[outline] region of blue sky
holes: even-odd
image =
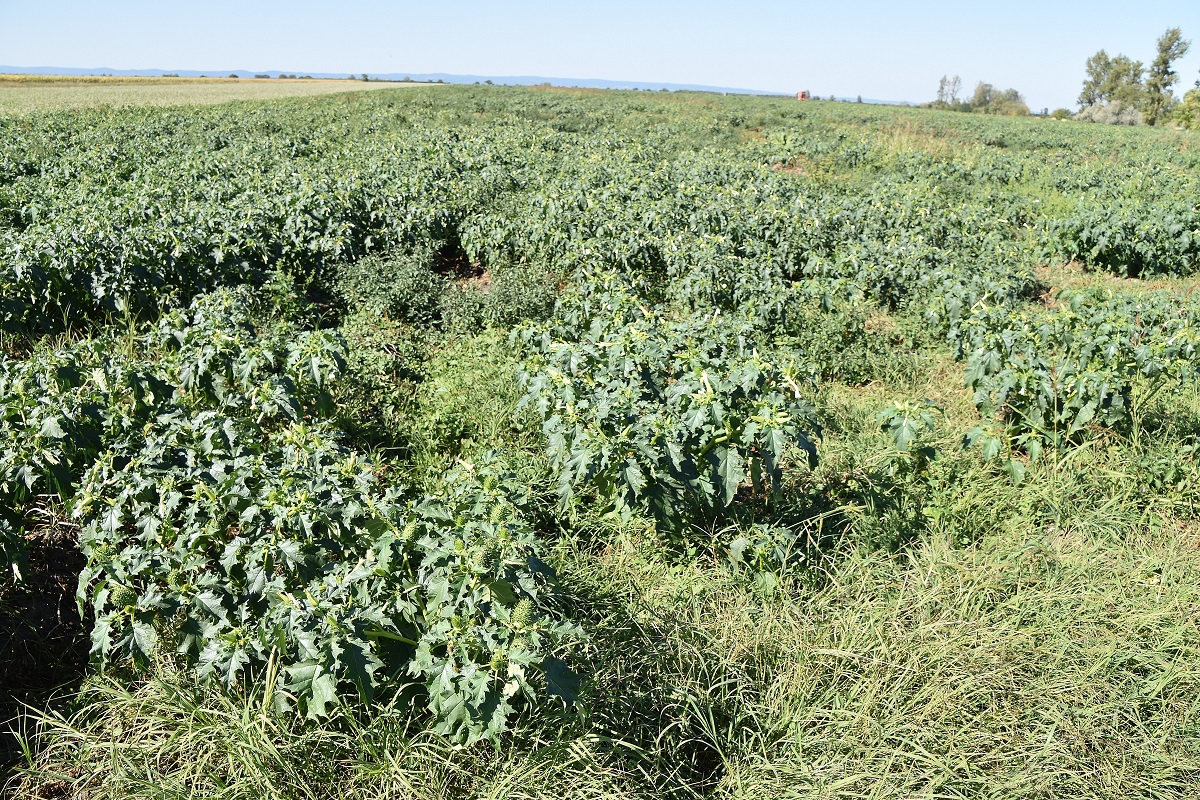
[[[1031,2],[1020,0],[994,5],[942,2],[791,2],[747,0],[738,3],[617,1],[604,3],[468,1],[383,2],[368,0],[267,2],[110,0],[106,2],[0,0],[0,65],[37,66],[334,72],[440,72],[461,74],[524,75],[692,83],[781,91],[807,88],[819,94],[917,101],[932,99],[942,73],[960,74],[968,91],[980,80],[1022,91],[1032,108],[1074,106],[1087,56],[1101,48],[1150,62],[1156,38],[1168,27],[1179,26],[1196,45],[1178,67],[1182,77],[1178,93],[1200,79],[1200,0],[1121,2]]]

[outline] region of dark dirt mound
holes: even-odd
[[[0,786],[4,781],[4,774],[21,753],[12,732],[19,727],[18,715],[23,705],[45,707],[56,696],[63,696],[81,680],[87,663],[88,645],[84,622],[79,615],[75,600],[77,576],[84,564],[72,531],[57,528],[31,535],[29,565],[22,584],[0,586]]]

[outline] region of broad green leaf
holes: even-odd
[[[578,676],[570,669],[564,661],[554,657],[547,657],[538,665],[546,676],[548,696],[561,698],[569,706],[579,701],[580,680]]]
[[[56,416],[49,416],[44,421],[40,429],[40,435],[54,439],[62,439],[67,436],[66,432],[62,429],[60,418]]]
[[[733,500],[741,483],[747,478],[744,461],[735,448],[720,448],[718,458],[718,471],[721,481],[724,505],[728,506]]]

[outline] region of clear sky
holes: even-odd
[[[1075,105],[1086,58],[1100,48],[1150,62],[1156,38],[1168,27],[1178,26],[1195,47],[1179,64],[1179,94],[1200,78],[1200,0],[1167,0],[1066,2],[1018,0],[994,4],[912,1],[784,2],[780,0],[745,0],[737,3],[613,0],[601,4],[526,0],[325,1],[133,0],[0,0],[0,65],[35,66],[380,73],[396,72],[542,76],[689,83],[780,91],[808,88],[817,94],[913,101],[932,100],[941,74],[960,74],[967,92],[980,80],[1022,91],[1032,109]]]

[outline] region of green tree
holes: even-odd
[[[958,101],[962,83],[960,76],[956,75],[952,77],[943,75],[939,82],[937,97],[935,104],[938,107],[947,107],[955,105]]]
[[[1128,106],[1136,106],[1141,102],[1144,95],[1143,76],[1145,71],[1142,62],[1133,60],[1120,54],[1113,60],[1108,80],[1105,85],[1106,101]]]
[[[1184,96],[1183,101],[1175,111],[1174,116],[1175,121],[1186,129],[1200,130],[1200,86],[1188,91]]]
[[[1085,108],[1090,106],[1107,104],[1115,102],[1123,106],[1139,105],[1143,96],[1143,82],[1144,67],[1140,61],[1135,61],[1122,54],[1112,57],[1108,56],[1105,50],[1101,49],[1087,60],[1083,88],[1078,100],[1080,106]]]
[[[984,109],[989,105],[997,98],[998,92],[992,84],[981,81],[976,86],[970,105],[976,109]]]
[[[969,105],[971,110],[976,112],[996,115],[1025,116],[1029,114],[1028,107],[1019,91],[1015,89],[1000,90],[991,84],[981,81],[977,85]]]
[[[1173,68],[1174,63],[1188,52],[1191,43],[1183,39],[1180,28],[1170,28],[1157,40],[1157,55],[1149,70],[1146,82],[1145,120],[1151,126],[1167,116],[1174,99],[1171,89],[1178,80],[1178,75]]]
[[[1105,50],[1101,49],[1087,60],[1085,67],[1085,78],[1083,86],[1078,102],[1082,108],[1104,102],[1104,86],[1111,69],[1111,60]]]

